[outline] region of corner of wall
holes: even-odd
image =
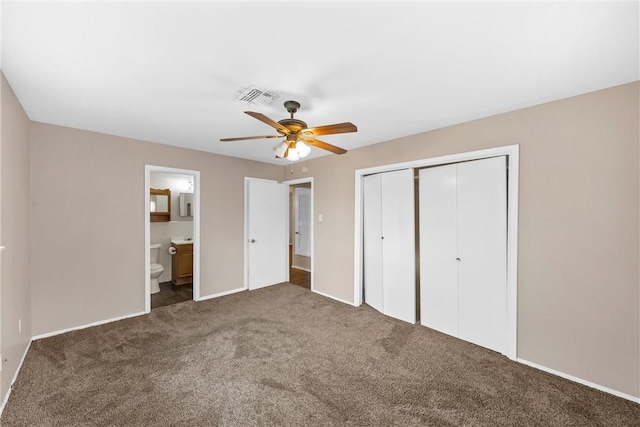
[[[17,376],[31,341],[31,299],[30,254],[31,227],[30,216],[30,166],[29,119],[5,77],[2,73],[0,79],[0,234],[1,244],[6,247],[0,258],[0,348],[2,355],[2,371],[0,375],[0,400],[5,401]]]

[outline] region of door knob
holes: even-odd
[[[461,261],[461,259],[460,258],[456,258],[456,261]]]
[[[250,241],[251,243],[255,243],[255,239],[251,239]]]

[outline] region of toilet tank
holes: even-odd
[[[159,264],[159,254],[161,246],[161,244],[160,243],[150,244],[150,264]]]

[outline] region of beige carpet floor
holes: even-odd
[[[191,301],[156,309],[151,314],[36,341],[31,347],[1,419],[2,426],[415,426],[640,426],[640,405],[511,361],[499,354],[416,325],[411,325],[384,316],[367,306],[355,308],[323,297],[289,283],[196,303]]]

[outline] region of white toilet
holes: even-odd
[[[150,293],[153,294],[160,292],[159,280],[159,276],[164,272],[164,268],[159,262],[159,255],[161,244],[157,243],[150,245]]]

